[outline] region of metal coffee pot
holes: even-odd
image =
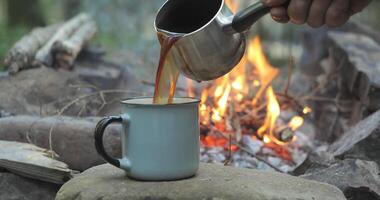
[[[233,69],[239,62],[243,56],[246,48],[246,39],[244,34],[251,26],[255,22],[270,11],[270,8],[265,6],[260,0],[234,15],[226,5],[224,0],[168,0],[160,9],[157,14],[155,21],[155,28],[158,33],[168,37],[176,35],[181,37],[174,45],[170,52],[175,59],[175,63],[182,74],[191,79],[198,81],[205,81],[215,79],[224,75]]]

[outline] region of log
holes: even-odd
[[[34,57],[37,52],[53,35],[59,27],[59,24],[55,24],[47,27],[41,28],[37,28],[33,29],[30,33],[21,38],[18,42],[16,42],[6,55],[4,61],[4,65],[7,67],[10,74],[13,74],[23,69],[29,68],[33,66],[31,64],[34,59]]]
[[[68,38],[86,22],[90,21],[90,17],[86,14],[82,13],[71,19],[63,24],[50,39],[40,50],[36,53],[34,62],[33,64],[38,66],[39,65],[52,66],[53,60],[52,52],[51,52],[53,44],[58,41],[60,40],[64,40]]]
[[[73,67],[74,61],[77,57],[82,48],[93,38],[96,32],[97,28],[95,22],[91,21],[87,21],[78,31],[74,32],[72,36],[65,40],[59,40],[54,43],[52,49],[54,60],[53,66],[56,68],[72,69]]]
[[[90,167],[104,163],[103,159],[98,155],[95,149],[93,136],[95,127],[100,118],[85,118],[65,117],[55,116],[42,118],[31,116],[16,116],[10,117],[0,118],[0,140],[16,141],[21,142],[28,142],[50,150],[50,148],[60,156],[57,159],[69,165],[69,168],[75,170],[82,171]],[[111,126],[106,130],[104,141],[107,152],[115,156],[120,156],[121,152],[120,135],[120,129],[116,126]],[[51,132],[51,140],[50,137],[50,130]]]
[[[68,168],[68,166],[64,163],[51,158],[49,154],[48,150],[41,148],[31,144],[15,142],[4,141],[0,140],[0,167],[4,168],[13,173],[30,178],[57,184],[62,184],[72,178],[73,171]]]

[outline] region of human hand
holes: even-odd
[[[281,6],[288,0],[262,0],[265,5],[272,7],[271,11],[271,15],[274,20],[281,23],[286,23],[289,21],[296,24],[302,24],[306,23],[310,26],[315,28],[320,27],[324,25],[331,27],[337,27],[342,25],[346,23],[352,15],[362,11],[366,7],[367,7],[372,0],[291,0],[288,8]]]

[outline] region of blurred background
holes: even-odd
[[[6,51],[10,48],[13,43],[36,26],[43,26],[65,20],[81,12],[86,12],[91,14],[97,23],[99,30],[94,44],[101,47],[106,51],[109,58],[128,65],[135,71],[136,75],[141,76],[145,79],[150,79],[155,71],[158,54],[158,44],[153,26],[155,14],[159,7],[163,4],[164,0],[145,1],[137,0],[60,0],[53,1],[46,0],[0,0],[0,59],[2,60]],[[298,58],[302,52],[299,34],[307,26],[297,26],[289,24],[284,25],[275,23],[268,16],[256,24],[249,34],[253,35],[260,34],[264,41],[265,50],[271,61],[275,66],[282,67],[291,55]],[[365,23],[377,31],[380,27],[380,1],[374,0],[367,10],[351,19],[359,23]],[[241,8],[245,7],[255,0],[232,0]],[[0,65],[0,69],[4,67]]]

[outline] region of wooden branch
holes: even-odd
[[[57,68],[72,69],[73,67],[74,61],[83,47],[95,36],[97,29],[95,22],[91,20],[84,23],[78,30],[74,32],[72,36],[65,40],[59,40],[54,43],[52,49],[54,60],[53,66]]]
[[[23,37],[17,42],[13,46],[8,52],[5,57],[4,63],[10,73],[13,74],[23,69],[32,67],[31,63],[34,59],[35,55],[40,48],[50,39],[59,27],[59,24],[55,24],[47,27],[34,29],[28,34]]]
[[[292,83],[292,78],[294,67],[294,58],[292,55],[289,59],[288,70],[288,75],[286,83],[284,90],[284,94],[287,95],[288,95],[288,91],[290,87],[291,81]]]
[[[69,169],[65,163],[49,158],[48,154],[48,150],[41,148],[31,144],[15,142],[4,141],[0,140],[0,166],[16,174],[27,177],[39,180],[58,184],[62,184],[67,181],[72,177],[73,171]]]
[[[46,44],[37,52],[35,56],[34,65],[41,66],[39,65],[52,66],[53,61],[52,52],[51,54],[52,47],[54,43],[60,40],[64,40],[70,38],[74,32],[80,28],[85,23],[91,20],[89,16],[86,14],[79,14],[62,25]]]

